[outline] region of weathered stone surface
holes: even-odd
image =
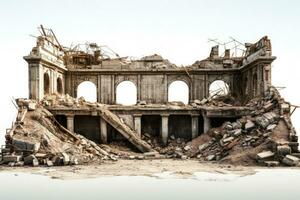
[[[19,155],[4,155],[2,159],[2,160],[4,164],[11,162],[19,162],[21,160],[21,156]]]
[[[265,160],[270,159],[274,157],[274,153],[271,151],[265,151],[263,152],[262,152],[258,154],[257,155],[257,159],[261,160]]]
[[[62,153],[63,160],[63,164],[66,165],[68,165],[70,161],[70,156],[66,153]]]
[[[255,128],[255,124],[250,120],[247,120],[246,124],[245,125],[245,130],[248,131],[254,128]]]
[[[38,142],[31,142],[19,139],[15,139],[15,137],[12,141],[12,143],[16,149],[17,148],[18,150],[22,150],[36,152],[38,151],[40,147],[40,143]]]
[[[277,146],[277,151],[278,155],[284,156],[290,154],[291,154],[291,150],[290,146],[286,145],[281,145]]]
[[[291,166],[296,166],[299,162],[299,158],[296,157],[291,155],[286,155],[282,161],[284,164]]]
[[[211,161],[215,159],[216,156],[214,155],[210,155],[206,157],[206,159],[207,161]]]

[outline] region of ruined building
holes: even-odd
[[[6,150],[1,152],[20,153],[25,159],[29,152],[36,153],[27,158],[31,161],[39,156],[41,162],[48,163],[49,159],[59,163],[61,158],[65,162],[67,154],[74,156],[81,155],[91,158],[99,154],[115,159],[103,149],[100,145],[123,141],[128,142],[132,147],[141,152],[153,152],[182,158],[193,157],[206,160],[230,159],[233,163],[237,160],[245,163],[254,155],[268,165],[277,165],[280,161],[294,165],[299,162],[298,138],[290,120],[290,104],[282,99],[276,89],[271,86],[271,64],[277,58],[272,55],[271,41],[265,36],[254,44],[246,43],[243,56],[232,56],[228,48],[224,54],[220,56],[218,46],[213,46],[208,57],[189,66],[179,67],[156,54],[133,60],[127,57],[111,56],[101,47],[94,43],[85,44],[83,49],[78,45],[73,48],[67,48],[61,45],[52,31],[41,28],[41,36],[37,37],[37,44],[24,59],[28,62],[29,78],[29,100],[18,98],[17,103],[20,108],[16,123],[6,134]],[[116,102],[118,86],[127,80],[136,86],[136,105],[121,105]],[[176,81],[181,81],[188,86],[188,102],[169,102],[168,95],[170,86]],[[91,82],[96,89],[97,102],[88,102],[78,95],[78,88],[80,84],[87,81]],[[228,95],[221,95],[224,91],[210,92],[210,87],[216,81],[224,81]],[[9,157],[10,153],[6,159],[6,163],[12,161],[16,164],[19,157]],[[40,108],[35,112],[37,104]]]
[[[28,55],[23,58],[28,62],[29,76],[29,99],[42,100],[45,95],[54,93],[65,94],[77,98],[77,87],[84,81],[91,81],[97,87],[97,102],[107,105],[109,110],[125,120],[128,125],[134,129],[139,138],[144,133],[160,137],[162,142],[166,144],[170,135],[191,139],[207,131],[213,126],[219,126],[221,122],[231,118],[237,118],[248,113],[250,109],[245,106],[215,107],[206,106],[198,107],[192,107],[193,101],[209,98],[209,90],[210,84],[217,80],[222,80],[229,86],[230,94],[241,102],[258,96],[264,96],[271,83],[271,63],[276,57],[272,56],[270,41],[266,36],[254,44],[248,44],[246,53],[244,57],[231,57],[228,49],[225,55],[221,57],[217,46],[212,48],[210,55],[206,60],[198,61],[187,67],[178,67],[158,55],[149,56],[129,62],[122,58],[111,59],[101,56],[102,51],[95,46],[91,52],[64,50],[52,35],[44,35],[37,38],[37,44]],[[81,133],[99,143],[106,143],[115,139],[114,129],[102,118],[100,113],[92,109],[68,107],[58,107],[49,105],[47,109],[57,116],[57,119],[71,131]],[[168,89],[172,82],[180,80],[186,83],[189,89],[189,105],[177,107],[168,106]],[[137,98],[137,104],[130,106],[116,105],[116,88],[124,81],[131,81],[136,86]],[[145,106],[138,103],[145,103]]]

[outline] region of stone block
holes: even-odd
[[[294,166],[298,165],[299,161],[299,158],[296,157],[291,155],[286,155],[282,161],[283,163],[289,166]]]
[[[223,138],[223,143],[228,143],[233,141],[234,139],[234,137],[230,136],[232,137],[228,137],[224,139]]]
[[[40,143],[38,142],[25,141],[20,139],[16,139],[14,138],[13,137],[12,144],[15,148],[17,150],[22,150],[36,152],[38,151],[40,147]]]
[[[70,161],[70,156],[66,153],[62,153],[63,160],[63,164],[66,165],[68,165]]]
[[[278,146],[277,147],[277,154],[281,156],[283,156],[291,154],[291,150],[290,146],[286,145],[280,145]]]
[[[206,158],[207,161],[211,161],[215,159],[215,155],[208,155]]]
[[[274,153],[271,151],[265,151],[263,152],[262,152],[258,154],[257,155],[257,159],[260,160],[268,160],[273,158],[274,157]]]
[[[35,155],[30,155],[25,157],[24,158],[24,163],[25,165],[29,165],[33,164],[33,160],[36,159]]]
[[[4,164],[11,162],[19,162],[21,160],[21,156],[19,155],[4,155],[2,159],[2,160]]]
[[[247,120],[246,124],[245,125],[245,130],[248,131],[253,130],[251,129],[255,128],[255,122],[254,124],[251,120]]]

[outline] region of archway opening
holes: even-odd
[[[63,93],[63,89],[62,80],[59,76],[57,79],[57,91],[60,95],[61,94]]]
[[[116,102],[117,104],[128,105],[133,105],[137,103],[137,89],[135,85],[135,84],[130,81],[124,81],[120,83],[119,83],[116,89]]]
[[[212,98],[219,96],[224,96],[228,95],[230,91],[229,88],[228,84],[225,82],[221,80],[217,80],[213,82],[212,82],[209,87],[209,96]]]
[[[189,88],[187,84],[183,81],[174,81],[169,85],[168,92],[168,102],[179,101],[185,103],[183,104],[188,104],[189,100]]]
[[[86,101],[95,102],[97,101],[97,89],[95,84],[90,81],[84,81],[78,85],[77,92],[77,97],[84,97],[84,98]]]
[[[44,78],[43,76],[44,80],[44,94],[49,94],[50,92],[50,78],[48,74],[49,73],[44,73]]]

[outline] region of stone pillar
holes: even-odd
[[[106,144],[107,142],[107,122],[103,119],[101,117],[99,118],[100,122],[100,135],[102,143]]]
[[[210,128],[211,130],[211,125],[210,118],[205,115],[203,116],[204,124],[204,133],[206,133]]]
[[[191,126],[192,134],[192,139],[196,138],[198,136],[199,132],[199,114],[192,114],[191,117],[191,124],[192,128]]]
[[[165,146],[167,144],[168,140],[168,119],[169,115],[167,114],[162,114],[161,117],[161,136],[162,142]]]
[[[68,115],[66,116],[67,120],[67,129],[72,132],[74,132],[74,115]]]
[[[141,138],[141,116],[143,115],[139,114],[135,114],[133,115],[134,119],[134,128],[136,132],[137,133],[139,138]]]

